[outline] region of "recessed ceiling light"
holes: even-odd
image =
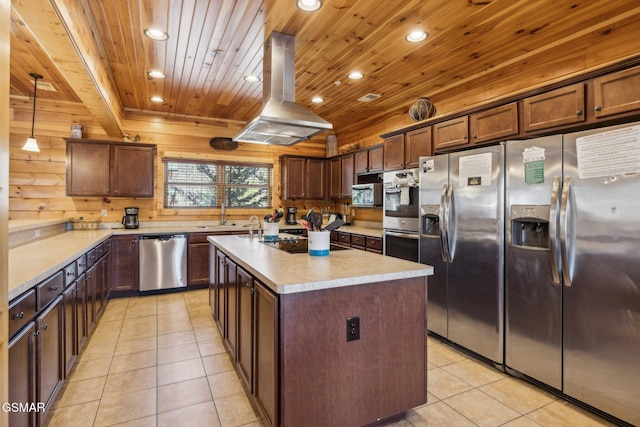
[[[246,75],[245,77],[244,75],[244,80],[251,83],[255,83],[260,82],[261,79],[258,76],[254,75]]]
[[[155,103],[163,103],[165,99],[160,96],[153,96],[149,98],[150,100],[151,101]]]
[[[420,30],[416,30],[418,31],[413,31],[406,35],[405,39],[410,42],[414,43],[419,42],[424,40],[428,37],[428,33],[424,31]]]
[[[164,31],[157,29],[149,28],[151,29],[146,29],[145,28],[144,33],[146,36],[155,40],[163,41],[168,39],[168,34]]]
[[[152,70],[147,73],[149,77],[154,78],[164,78],[167,76],[162,71],[156,70]]]
[[[311,102],[316,103],[320,103],[324,102],[324,99],[322,97],[318,96],[314,96],[311,100]]]
[[[354,71],[350,73],[349,73],[347,77],[350,79],[355,80],[360,79],[364,77],[363,73],[362,73],[358,71]]]
[[[304,11],[314,11],[319,10],[322,6],[322,0],[297,0],[296,2],[296,6],[300,9]]]

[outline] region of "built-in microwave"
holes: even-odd
[[[369,183],[365,184],[358,184],[352,185],[352,207],[379,207],[383,205],[382,183]]]

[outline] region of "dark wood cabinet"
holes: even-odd
[[[87,293],[86,274],[82,273],[77,279],[75,285],[76,298],[75,299],[75,312],[76,325],[75,334],[76,348],[79,355],[83,348],[89,333],[87,301]]]
[[[238,321],[237,311],[238,289],[237,264],[227,257],[225,262],[226,274],[226,280],[227,280],[225,288],[226,312],[225,324],[226,324],[225,342],[233,360],[237,360],[237,343]]]
[[[154,183],[154,163],[156,152],[156,146],[148,144],[129,144],[90,140],[67,139],[66,192],[67,196],[106,196],[129,197],[153,197]]]
[[[45,412],[50,406],[64,379],[63,356],[64,352],[63,341],[63,311],[64,305],[62,296],[58,296],[36,319],[36,388],[36,401],[45,404]],[[37,412],[37,418],[43,416],[42,412]]]
[[[376,253],[381,254],[383,253],[383,248],[382,246],[383,240],[382,238],[374,237],[367,236],[366,239],[365,250],[367,251]]]
[[[93,329],[97,318],[96,303],[96,290],[98,281],[97,278],[97,265],[93,264],[85,273],[86,310],[87,332],[90,333]]]
[[[414,168],[418,167],[420,157],[432,155],[432,129],[430,126],[405,133],[405,139],[404,168]]]
[[[335,199],[339,199],[341,196],[341,174],[340,157],[334,158],[329,161],[329,180],[330,198]]]
[[[187,258],[188,262],[187,269],[187,285],[188,289],[197,289],[209,286],[209,244],[206,236],[211,234],[203,233],[190,233],[188,237]]]
[[[640,111],[640,66],[594,79],[593,83],[594,87],[594,115],[597,119],[611,116],[613,115]]]
[[[338,243],[344,246],[351,246],[351,233],[341,232],[337,232]]]
[[[518,124],[518,115],[517,102],[512,103],[473,114],[469,116],[469,124],[471,136],[470,143],[474,144],[497,139],[518,135],[519,131]]]
[[[356,234],[351,234],[350,239],[350,246],[354,248],[364,250],[366,245],[366,240],[365,236]]]
[[[469,142],[468,133],[468,116],[463,116],[432,125],[433,127],[433,145],[434,151],[441,149],[463,145],[467,144]]]
[[[340,157],[341,180],[340,189],[340,198],[350,198],[352,195],[352,186],[354,182],[354,154],[352,153]]]
[[[226,320],[227,316],[226,303],[226,292],[227,280],[226,255],[222,252],[218,250],[215,250],[215,289],[214,294],[215,306],[213,307],[214,317],[223,338],[226,336]]]
[[[111,285],[111,292],[117,295],[137,295],[139,288],[139,235],[122,235],[112,237],[111,250],[111,275],[110,279]]]
[[[535,96],[523,99],[523,131],[530,132],[578,123],[585,121],[585,92],[583,83],[579,83],[570,86],[564,87]]]
[[[279,345],[279,304],[277,296],[258,280],[254,278],[253,311],[253,332],[254,336],[253,355],[253,393],[259,406],[262,410],[269,425],[274,426],[279,426],[279,380],[279,355],[278,351]]]
[[[383,158],[384,160],[384,145],[380,144],[379,145],[373,146],[367,149],[356,151],[354,154],[354,168],[356,175],[362,174],[382,172],[384,168]]]
[[[64,325],[63,329],[64,333],[64,355],[63,359],[64,373],[64,377],[66,378],[73,364],[78,353],[77,344],[77,334],[76,330],[78,321],[77,320],[77,297],[76,286],[75,282],[66,288],[62,295],[63,295],[64,305]]]
[[[405,134],[398,134],[384,139],[384,170],[395,170],[404,168],[405,158],[404,149],[405,151],[404,142]]]
[[[22,404],[26,404],[35,402],[35,377],[36,373],[35,362],[35,339],[36,323],[31,321],[26,324],[9,342],[8,351],[9,368],[8,371],[8,402]],[[11,411],[9,414],[9,426],[23,426],[30,427],[35,426],[35,412],[31,411]]]
[[[326,199],[326,184],[325,159],[311,158],[288,156],[281,156],[281,175],[282,199],[287,199],[291,200],[300,199]]]
[[[253,316],[254,282],[253,277],[241,267],[237,267],[237,279],[238,289],[237,298],[238,333],[237,344],[237,361],[241,377],[245,382],[249,390],[252,391],[253,379]]]

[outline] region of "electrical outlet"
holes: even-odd
[[[41,233],[40,229],[36,229],[35,231],[35,235],[36,239],[38,236],[39,238]]]
[[[101,212],[101,216],[104,217],[107,215],[107,209],[102,209]]]
[[[346,333],[347,341],[359,340],[360,336],[360,321],[359,317],[351,317],[346,319]]]

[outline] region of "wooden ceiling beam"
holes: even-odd
[[[91,14],[83,1],[73,2],[66,0],[13,0],[12,5],[14,11],[29,29],[65,79],[91,114],[110,137],[122,137],[124,110],[115,85],[101,42],[93,35],[97,34],[96,25]]]

